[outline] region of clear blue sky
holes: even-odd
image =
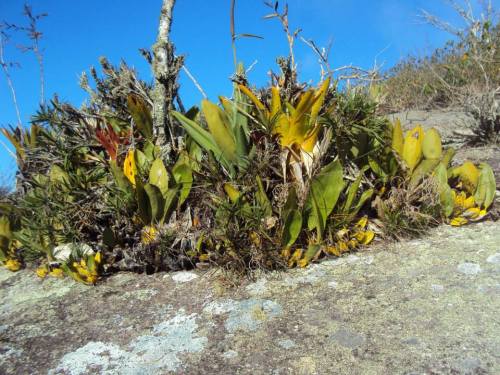
[[[80,1],[58,0],[31,0],[34,12],[46,12],[50,15],[39,23],[44,35],[42,43],[45,55],[46,96],[51,97],[54,93],[77,106],[85,100],[85,94],[78,86],[78,75],[97,63],[100,56],[107,56],[113,64],[123,59],[138,70],[141,78],[148,80],[152,78],[149,66],[138,52],[139,48],[150,47],[155,41],[161,0],[90,0]],[[364,67],[372,67],[375,60],[387,68],[408,54],[423,54],[444,43],[448,36],[423,23],[417,16],[422,7],[452,22],[457,22],[456,14],[439,0],[289,0],[291,28],[303,28],[302,35],[307,39],[314,39],[319,46],[327,46],[329,39],[333,40],[331,62],[334,67],[352,63]],[[220,94],[229,94],[231,89],[228,79],[233,70],[232,55],[229,30],[229,0],[177,0],[172,31],[177,53],[186,55],[186,65],[213,100]],[[257,63],[249,78],[257,85],[262,85],[268,80],[267,71],[276,68],[274,57],[287,54],[287,44],[277,20],[262,20],[269,10],[260,0],[237,0],[236,27],[238,33],[251,33],[263,36],[264,40],[244,39],[238,42],[238,57],[248,66],[257,59]],[[37,65],[32,55],[23,54],[15,49],[15,44],[25,42],[14,35],[12,44],[5,51],[7,58],[21,63],[21,68],[11,72],[16,89],[23,121],[28,124],[30,115],[37,109],[39,96]],[[316,81],[320,75],[317,60],[309,48],[299,41],[295,51],[302,80]],[[0,126],[17,123],[9,91],[4,76],[0,73]],[[21,24],[25,22],[22,14],[23,0],[0,0],[0,20]],[[16,164],[0,146],[0,182],[11,183]],[[191,82],[183,75],[181,79],[181,96],[186,105],[198,103],[202,98]],[[500,0],[494,0],[497,9]]]

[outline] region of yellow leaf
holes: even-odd
[[[102,258],[101,253],[99,252],[97,252],[94,257],[95,262],[99,264],[100,262],[101,264]]]
[[[136,176],[137,172],[134,154],[134,150],[130,149],[128,152],[124,162],[123,171],[128,180],[129,180],[134,187],[136,186]]]
[[[440,159],[442,155],[442,145],[441,138],[439,132],[434,128],[430,128],[425,134],[422,145],[422,150],[423,156],[427,159]]]
[[[364,234],[363,238],[360,242],[361,244],[366,245],[370,244],[373,240],[375,236],[375,234],[373,231],[367,230],[369,231],[365,231]]]
[[[237,86],[239,87],[239,89],[251,100],[258,109],[262,111],[266,110],[265,106],[264,105],[253,93],[250,89],[245,86],[241,84]]]
[[[236,203],[241,196],[241,192],[233,185],[230,183],[224,183],[223,187],[231,202]]]
[[[310,121],[312,126],[314,126],[319,113],[324,102],[324,99],[328,90],[330,82],[330,78],[327,78],[323,83],[319,90],[316,92],[315,97],[315,102],[312,106],[311,111]]]
[[[418,164],[422,158],[422,150],[423,132],[422,127],[419,125],[415,127],[415,128],[408,132],[405,138],[403,148],[403,159],[406,163],[411,173]]]
[[[471,194],[475,194],[474,193],[477,187],[480,172],[478,168],[470,161],[465,161],[461,166],[456,169],[456,173],[458,174],[460,180],[463,184],[464,188]]]
[[[279,90],[279,88],[275,86],[274,85],[271,89],[272,97],[271,103],[271,107],[270,120],[281,110],[281,100]]]
[[[404,142],[403,133],[400,120],[399,117],[394,123],[392,139],[392,148],[401,158],[403,154],[403,148]]]

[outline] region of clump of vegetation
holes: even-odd
[[[423,109],[448,107],[455,105],[465,105],[474,97],[476,102],[484,93],[494,93],[500,85],[500,73],[498,69],[498,62],[500,58],[500,25],[497,13],[490,2],[481,3],[486,5],[481,16],[476,16],[473,12],[473,5],[467,0],[464,7],[455,1],[450,1],[451,6],[457,11],[465,25],[463,28],[455,27],[424,11],[422,17],[431,24],[451,34],[453,40],[449,41],[445,46],[434,51],[430,56],[418,57],[409,56],[389,71],[387,79],[382,82],[380,90],[384,93],[383,111],[394,112],[410,109]]]
[[[3,132],[15,148],[19,170],[16,193],[3,198],[0,207],[1,262],[14,272],[26,263],[36,264],[39,277],[67,275],[82,283],[95,284],[101,276],[121,270],[149,273],[214,265],[244,273],[254,269],[276,269],[307,265],[325,256],[338,256],[371,243],[376,235],[404,236],[417,235],[429,226],[444,222],[459,225],[484,218],[494,199],[495,182],[491,168],[485,164],[452,166],[453,149],[443,150],[439,133],[433,129],[424,132],[419,125],[404,135],[399,122],[393,124],[377,115],[377,105],[363,89],[341,89],[330,73],[316,86],[299,83],[291,58],[280,59],[281,72],[274,75],[269,85],[257,90],[248,82],[243,66],[239,65],[233,81],[231,97],[220,97],[218,103],[204,99],[200,106],[186,110],[178,104],[167,114],[176,131],[155,125],[153,87],[138,79],[134,71],[125,65],[114,67],[105,60],[101,61],[103,76],[91,69],[96,88],[92,89],[85,75],[80,83],[90,96],[89,104],[78,108],[54,99],[33,116],[30,130],[10,129]],[[164,134],[176,134],[176,139],[169,140]]]

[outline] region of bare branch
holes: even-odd
[[[18,122],[17,126],[19,130],[22,130],[22,122],[19,107],[17,100],[16,91],[10,74],[9,67],[15,66],[14,64],[5,60],[4,53],[4,47],[8,38],[4,32],[0,30],[0,65],[2,69],[11,93],[12,98]]]
[[[205,99],[208,98],[205,92],[201,86],[184,64],[182,67],[183,70],[186,74],[189,77],[196,87],[200,92]]]

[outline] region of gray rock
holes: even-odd
[[[357,333],[345,328],[341,328],[332,335],[331,339],[337,342],[341,345],[345,347],[353,349],[358,347],[362,345],[365,341],[365,337],[361,334]]]
[[[242,279],[242,287],[221,287],[219,274],[207,275],[188,282],[175,282],[171,274],[142,275],[123,273],[112,276],[94,287],[77,284],[69,279],[39,279],[29,269],[14,273],[0,268],[0,374],[160,374],[175,373],[200,374],[330,374],[334,368],[337,374],[499,374],[498,347],[498,312],[500,308],[500,272],[493,272],[500,237],[500,222],[484,222],[457,228],[443,226],[432,229],[420,240],[376,244],[366,251],[356,252],[357,262],[351,263],[344,257],[325,261],[308,268],[268,274],[252,283]],[[461,264],[467,264],[465,274],[457,271]],[[478,266],[485,268],[483,272],[475,272]],[[368,265],[370,256],[377,260]]]

